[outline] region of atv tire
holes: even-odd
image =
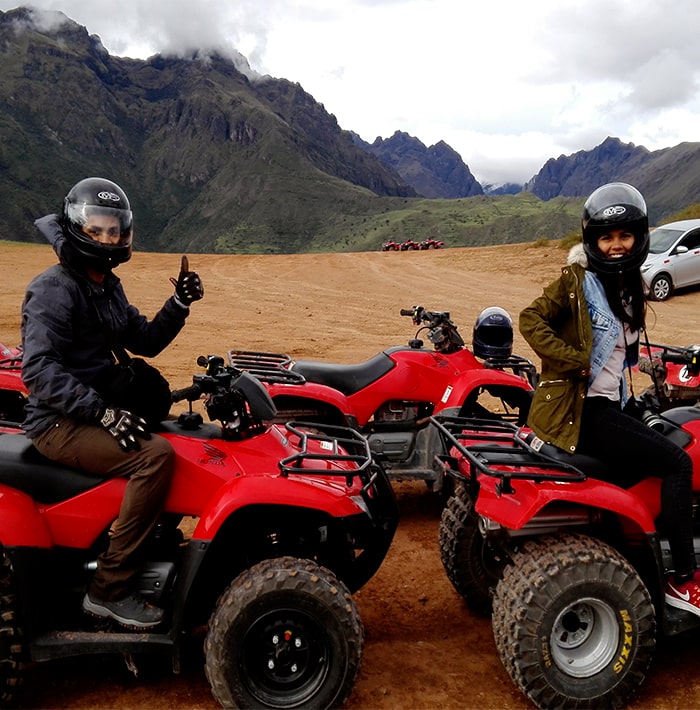
[[[650,595],[634,568],[616,550],[594,538],[567,534],[547,537],[526,544],[505,569],[493,600],[493,634],[502,663],[519,689],[539,708],[620,708],[643,682],[655,648],[656,622]]]
[[[359,671],[364,641],[364,634],[357,607],[348,590],[330,571],[310,561],[290,557],[262,561],[237,577],[220,598],[210,620],[209,631],[205,641],[206,673],[216,700],[224,707],[253,708],[329,708],[341,706],[350,694]]]
[[[500,579],[507,560],[500,556],[488,543],[480,533],[470,494],[464,486],[456,484],[454,494],[448,501],[442,513],[439,530],[439,545],[442,564],[449,580],[455,589],[463,598],[470,609],[481,616],[487,617],[491,615],[493,590]]]
[[[14,587],[14,577],[10,561],[5,551],[0,548],[0,707],[7,707],[11,705],[17,688],[21,681],[22,657],[24,653],[22,632],[17,620],[17,599]]]

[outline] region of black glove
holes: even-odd
[[[108,406],[102,410],[98,416],[99,423],[105,430],[115,438],[121,449],[125,451],[137,450],[141,447],[135,436],[146,440],[150,439],[150,433],[146,430],[147,423],[140,417],[120,408]]]
[[[196,272],[190,271],[187,256],[182,255],[181,268],[177,281],[175,278],[170,278],[171,283],[175,286],[176,297],[181,304],[187,307],[193,302],[203,298],[204,292],[202,283],[199,276]]]

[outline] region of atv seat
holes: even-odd
[[[105,481],[105,478],[56,463],[42,455],[23,433],[0,433],[0,484],[22,491],[40,503],[52,504],[68,499],[86,491]]]
[[[586,474],[586,476],[602,480],[609,480],[608,469],[600,459],[592,456],[575,452],[571,454],[560,448],[552,444],[543,442],[532,432],[530,432],[522,439],[531,446],[536,446],[535,450],[543,456],[550,460],[563,463],[574,467]]]
[[[383,352],[362,363],[349,365],[328,363],[313,361],[295,361],[290,369],[303,375],[307,382],[312,382],[333,388],[349,396],[364,388],[395,367],[395,363]]]

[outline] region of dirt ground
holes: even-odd
[[[555,246],[516,245],[484,248],[392,253],[357,253],[282,256],[192,255],[189,264],[202,275],[206,299],[193,305],[188,324],[168,350],[153,361],[176,388],[190,384],[198,354],[224,353],[231,348],[285,352],[293,356],[348,363],[359,362],[387,347],[404,343],[415,334],[409,319],[398,316],[400,309],[420,305],[430,310],[448,310],[468,344],[475,318],[482,308],[499,304],[515,317],[558,272],[567,254]],[[356,596],[367,634],[362,670],[347,709],[525,708],[532,707],[512,684],[496,655],[489,621],[471,613],[447,580],[439,558],[438,531],[441,502],[420,483],[395,483],[401,511],[401,522],[387,558],[376,575]],[[21,705],[34,708],[193,709],[218,707],[211,695],[197,653],[176,677],[165,660],[150,664],[136,678],[118,656],[71,659],[37,665],[29,670]],[[700,707],[700,634],[661,643],[648,678],[629,707],[647,710]],[[0,243],[0,341],[11,346],[19,342],[19,310],[24,289],[31,277],[55,261],[49,247]],[[118,270],[130,299],[145,315],[152,315],[172,291],[167,277],[177,275],[180,256],[138,253]],[[648,322],[651,341],[685,345],[700,341],[698,329],[699,290],[654,305]],[[516,332],[514,353],[534,357]]]

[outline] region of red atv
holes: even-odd
[[[651,376],[653,383],[645,393],[646,397],[655,397],[657,407],[663,411],[673,407],[694,404],[700,401],[700,345],[691,345],[684,348],[669,345],[649,343],[646,357],[639,358],[638,370]]]
[[[393,240],[389,240],[384,242],[382,246],[382,251],[399,251],[401,247],[400,243],[396,242]]]
[[[419,248],[419,243],[413,240],[409,239],[400,244],[400,251],[416,250],[420,249]]]
[[[20,374],[22,353],[19,347],[7,347],[0,342],[0,432],[4,424],[13,427],[22,422],[24,415],[24,408],[27,392],[22,383]]]
[[[161,434],[173,444],[177,459],[174,480],[160,524],[148,544],[140,581],[140,593],[166,610],[166,622],[152,633],[127,632],[108,621],[95,621],[81,612],[81,600],[118,512],[126,481],[120,478],[106,480],[53,463],[40,455],[18,428],[6,425],[0,437],[0,637],[0,699],[10,702],[26,663],[89,653],[168,654],[177,673],[184,647],[206,625],[205,669],[215,698],[225,707],[326,708],[342,704],[351,691],[359,669],[363,647],[363,627],[351,593],[366,583],[382,563],[397,525],[397,508],[389,480],[372,458],[366,441],[351,429],[307,427],[302,424],[271,425],[275,407],[258,379],[225,365],[222,357],[199,358],[206,371],[194,376],[192,386],[173,393],[174,400],[203,398],[209,423],[190,407],[177,418],[163,422]],[[23,389],[16,371],[13,391]]]
[[[502,663],[516,685],[538,707],[616,708],[624,705],[643,681],[655,650],[657,635],[671,636],[700,626],[700,617],[664,604],[664,578],[672,569],[668,539],[656,523],[660,510],[660,478],[631,478],[626,489],[607,482],[601,462],[580,454],[569,455],[508,422],[436,417],[432,420],[451,452],[442,459],[447,473],[460,482],[446,506],[440,524],[440,549],[447,576],[472,609],[492,616],[494,638]],[[645,422],[686,449],[694,461],[695,555],[700,551],[700,407],[680,406],[660,412],[653,399],[643,395],[638,398]],[[700,374],[697,359],[688,372],[694,377]],[[686,364],[693,360],[692,348],[685,353]]]
[[[440,444],[439,435],[429,424],[430,415],[439,412],[462,416],[487,415],[522,421],[526,418],[534,383],[535,369],[529,360],[512,355],[512,326],[504,336],[510,343],[498,349],[499,358],[488,357],[482,362],[467,348],[448,312],[428,311],[419,306],[401,312],[401,316],[408,316],[419,329],[408,345],[388,348],[362,363],[348,365],[306,360],[295,361],[283,354],[230,350],[229,364],[263,379],[276,406],[278,422],[299,419],[355,428],[367,437],[373,454],[381,462],[391,479],[422,479],[436,492],[442,491],[444,475],[433,460]],[[425,330],[433,348],[426,348],[418,337]]]
[[[419,249],[424,250],[439,249],[444,247],[444,242],[437,240],[433,238],[427,238],[419,243]]]

